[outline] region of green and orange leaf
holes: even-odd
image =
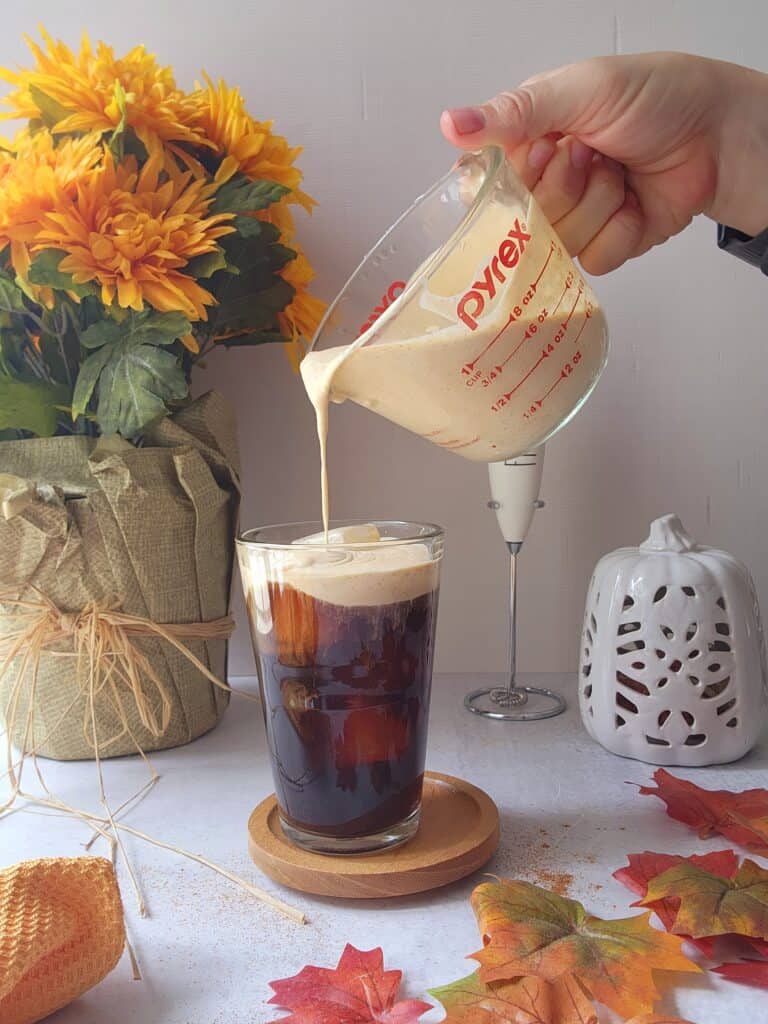
[[[581,904],[523,881],[502,881],[482,884],[473,893],[472,902],[485,944],[485,948],[472,956],[480,962],[480,979],[487,983],[532,975],[546,981],[573,980],[580,984],[590,996],[624,1016],[651,1011],[659,996],[653,977],[653,970],[697,972],[701,969],[681,952],[681,938],[651,929],[648,914],[609,922],[589,915]]]
[[[614,872],[615,878],[641,898],[632,906],[644,906],[656,914],[667,932],[672,930],[680,905],[679,897],[672,895],[656,901],[645,901],[650,881],[674,866],[689,863],[724,878],[733,878],[739,868],[739,859],[733,850],[722,850],[686,858],[682,856],[650,852],[628,855],[628,865]],[[715,952],[715,939],[710,937],[694,939],[690,936],[684,936],[704,955],[713,959]]]
[[[485,983],[480,980],[479,971],[447,986],[430,990],[430,994],[439,1000],[448,1014],[440,1024],[503,1024],[508,1021],[514,1024],[597,1024],[598,1016],[593,1004],[576,981],[568,978],[550,982],[534,977],[521,977],[513,980]]]
[[[759,939],[768,938],[768,871],[746,858],[731,879],[715,874],[689,862],[673,866],[649,882],[645,898],[640,902],[647,906],[661,900],[673,898],[680,901],[671,931],[675,934],[697,938],[733,934]]]

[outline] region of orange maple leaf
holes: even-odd
[[[640,794],[657,796],[666,803],[669,816],[694,828],[702,839],[718,833],[759,855],[768,856],[768,789],[753,789],[740,792],[706,790],[690,782],[675,777],[663,769],[659,769],[653,775],[657,787],[647,786],[640,787]]]
[[[699,972],[700,968],[681,952],[682,939],[656,930],[649,926],[650,913],[626,919],[606,921],[588,914],[580,903],[557,895],[527,882],[507,880],[479,885],[472,894],[472,901],[486,948],[471,955],[481,963],[479,978],[486,983],[533,975],[546,981],[575,980],[592,997],[624,1016],[651,1011],[659,995],[653,980],[653,970]]]
[[[692,1022],[664,1014],[656,1015],[658,1014],[642,1014],[631,1019],[625,1024],[692,1024]]]
[[[430,994],[441,1002],[448,1014],[440,1024],[501,1024],[508,1021],[517,1024],[597,1024],[598,1017],[594,1006],[577,982],[568,978],[550,982],[534,977],[523,977],[508,981],[483,983],[478,971],[449,985],[429,990]]]

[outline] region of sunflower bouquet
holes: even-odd
[[[42,46],[30,41],[33,67],[0,72],[11,87],[2,116],[27,123],[0,151],[0,440],[68,434],[120,434],[127,439],[139,439],[150,425],[189,402],[191,370],[215,348],[284,342],[295,362],[322,315],[322,304],[307,291],[314,272],[296,240],[292,206],[310,212],[314,201],[301,190],[302,175],[294,163],[300,151],[247,112],[240,90],[207,79],[188,93],[178,88],[171,72],[140,46],[119,57],[103,42],[93,48],[85,36],[77,53],[44,33]]]

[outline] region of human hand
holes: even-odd
[[[589,273],[604,274],[680,232],[699,212],[753,235],[768,227],[768,75],[735,65],[684,54],[660,53],[592,59],[533,77],[511,92],[501,94],[480,107],[444,111],[440,124],[446,137],[460,148],[477,149],[487,144],[501,145],[572,253]]]

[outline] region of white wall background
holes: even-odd
[[[768,6],[764,0],[482,0],[388,0],[130,0],[4,0],[0,64],[27,61],[21,32],[33,33],[38,22],[74,45],[82,28],[122,49],[143,41],[190,86],[201,68],[241,85],[254,117],[275,119],[277,130],[306,147],[302,160],[307,190],[321,202],[318,211],[303,225],[302,238],[318,269],[317,292],[330,299],[361,256],[406,204],[448,166],[453,156],[436,127],[442,107],[477,102],[545,68],[597,54],[662,49],[686,50],[767,69]],[[584,595],[592,565],[602,553],[618,545],[639,542],[653,516],[675,510],[700,540],[730,549],[750,566],[768,613],[768,467],[767,350],[768,280],[715,249],[713,224],[703,220],[663,248],[597,283],[612,331],[613,354],[598,390],[574,423],[548,446],[543,493],[547,503],[529,536],[521,565],[520,665],[523,670],[550,671],[575,668]],[[487,501],[486,470],[423,442],[358,408],[342,408],[332,413],[331,464],[334,514],[426,519],[446,525],[449,539],[441,603],[439,666],[443,671],[501,670],[506,658],[506,553]],[[244,525],[312,517],[318,513],[317,463],[311,415],[301,387],[279,350],[221,352],[203,383],[221,388],[238,407],[245,473]],[[245,623],[234,638],[233,671],[253,671]]]

